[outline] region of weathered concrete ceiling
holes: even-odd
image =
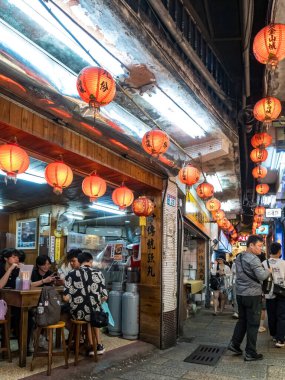
[[[223,201],[230,199],[235,200],[238,212],[240,192],[238,148],[238,139],[233,122],[228,116],[219,113],[207,93],[202,91],[197,80],[191,73],[183,61],[166,41],[159,40],[159,34],[149,22],[141,23],[126,5],[124,1],[90,0],[54,1],[60,6],[93,38],[105,47],[107,51],[93,51],[86,40],[86,49],[93,53],[97,61],[118,78],[118,82],[123,86],[118,90],[115,102],[102,110],[102,116],[96,123],[95,130],[91,129],[93,115],[79,99],[75,89],[76,74],[84,67],[93,63],[89,55],[57,24],[57,34],[52,31],[51,16],[46,12],[46,22],[40,17],[36,18],[30,7],[35,5],[44,7],[40,2],[0,0],[2,25],[0,29],[10,36],[21,38],[26,37],[25,43],[35,54],[30,60],[19,53],[19,46],[12,46],[11,39],[6,41],[0,57],[1,72],[5,75],[0,80],[1,91],[9,96],[16,96],[16,100],[25,104],[48,117],[58,118],[80,133],[86,134],[100,143],[153,169],[165,173],[177,173],[177,169],[182,166],[183,162],[188,161],[187,148],[199,150],[199,144],[210,143],[218,138],[227,142],[229,149],[227,154],[209,158],[203,165],[204,170],[210,174],[217,172],[224,192],[216,195]],[[174,141],[162,162],[151,160],[142,150],[140,142],[143,133],[157,125],[166,131]],[[113,72],[107,65],[110,54],[116,57],[116,67]],[[53,102],[53,107],[47,105],[48,101]],[[112,137],[118,144],[110,143]],[[141,71],[141,65],[145,65],[145,71]],[[47,2],[48,8],[53,2]]]

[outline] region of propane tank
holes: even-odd
[[[109,293],[108,302],[109,308],[113,318],[115,325],[113,326],[109,324],[108,326],[109,334],[113,336],[117,336],[121,335],[122,317],[122,293],[123,295],[122,287],[122,283],[118,282],[113,282],[112,285],[112,289]]]
[[[137,284],[133,283],[126,283],[126,291],[122,297],[122,328],[123,338],[131,340],[134,340],[138,338],[139,330],[139,295],[137,291]]]

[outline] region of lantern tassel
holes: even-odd
[[[144,216],[140,216],[139,219],[139,224],[141,228],[141,233],[143,237],[144,235],[144,229],[146,225],[146,217]]]
[[[186,202],[190,202],[191,200],[190,193],[190,189],[187,185],[186,194]]]

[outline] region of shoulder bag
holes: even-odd
[[[82,273],[79,269],[80,273],[81,279],[86,293],[88,305],[90,309],[90,322],[91,326],[95,327],[100,328],[108,326],[109,318],[109,317],[108,313],[104,312],[100,304],[100,309],[101,310],[97,311],[92,304],[89,291],[88,290],[87,284],[83,278],[84,278],[84,273]],[[87,271],[87,274],[89,278],[89,271]]]
[[[252,276],[247,272],[244,269],[243,264],[242,255],[240,255],[240,261],[242,269],[242,270],[246,275],[247,276],[252,280],[262,286],[262,290],[264,294],[269,294],[272,287],[272,283],[273,283],[272,279],[272,275],[270,273],[270,276],[261,283],[257,278]]]
[[[273,281],[273,294],[280,297],[285,297],[285,288],[278,284],[275,284]],[[269,262],[267,259],[267,263],[269,269],[270,267]]]

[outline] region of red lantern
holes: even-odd
[[[54,190],[53,190],[57,195],[62,193],[63,189],[66,188],[72,183],[73,179],[73,173],[70,167],[67,165],[62,161],[59,161],[48,164],[45,170],[45,178],[48,184],[54,188]]]
[[[196,191],[198,196],[202,199],[206,199],[212,197],[214,193],[214,186],[209,183],[205,181],[206,182],[204,182],[197,186]]]
[[[120,209],[124,209],[132,204],[134,197],[133,193],[130,189],[123,185],[122,186],[114,190],[112,194],[112,199],[115,204],[119,206]]]
[[[254,210],[255,214],[258,215],[262,216],[265,215],[266,210],[264,206],[257,206]]]
[[[87,103],[98,111],[100,107],[109,104],[114,98],[116,91],[116,85],[114,80],[110,73],[104,69],[97,67],[84,67],[79,74],[77,80],[77,88],[79,95],[83,101]]]
[[[145,196],[141,196],[135,200],[134,201],[132,205],[133,213],[134,211],[135,215],[139,216],[139,223],[142,228],[142,236],[144,233],[144,228],[146,225],[146,217],[150,216],[153,213],[154,209],[154,204],[150,199]]]
[[[260,147],[265,148],[272,144],[272,136],[267,133],[263,132],[265,133],[258,133],[254,135],[251,139],[251,143],[254,148],[256,148]]]
[[[266,149],[256,148],[251,151],[250,156],[251,160],[255,163],[258,163],[263,162],[267,159],[268,155],[268,151]]]
[[[253,222],[252,227],[252,228],[256,230],[258,228],[261,226],[261,222]]]
[[[273,24],[268,25],[259,31],[257,35],[255,36],[253,44],[253,52],[256,58],[260,63],[268,65],[268,68],[275,69],[278,64],[278,62],[285,58],[285,24],[275,24],[271,23]]]
[[[282,109],[280,101],[276,98],[272,97],[266,97],[257,102],[254,107],[253,112],[254,116],[258,121],[263,122],[267,124],[269,124],[274,120],[278,118],[280,114]]]
[[[232,225],[228,228],[228,232],[232,234],[233,233],[235,232],[235,229],[233,225],[231,224]]]
[[[257,194],[258,192],[260,195],[264,195],[264,194],[268,193],[269,189],[269,185],[267,184],[258,184],[256,187]]]
[[[170,144],[168,135],[164,132],[160,130],[152,130],[148,132],[143,136],[142,143],[143,149],[149,154],[154,156],[158,156],[161,154],[165,153],[168,149]]]
[[[231,238],[235,240],[238,236],[237,232],[236,232],[232,234],[231,237]]]
[[[223,219],[225,216],[225,212],[223,210],[219,210],[217,211],[213,211],[212,214],[213,219],[216,221]]]
[[[253,222],[258,222],[258,223],[263,221],[263,215],[254,215],[253,220],[255,221]]]
[[[264,167],[259,165],[257,166],[252,170],[252,174],[254,178],[259,179],[265,178],[265,177],[267,174],[267,169]]]
[[[229,220],[225,218],[224,218],[221,228],[224,230],[228,230],[229,227],[230,229],[231,224]]]
[[[191,186],[198,182],[201,174],[199,170],[195,167],[191,165],[187,165],[181,169],[180,170],[178,175],[179,177],[180,182],[186,184],[187,186]]]
[[[107,186],[106,181],[94,173],[85,178],[84,179],[82,183],[82,190],[84,194],[90,198],[90,202],[95,202],[97,199],[105,194]]]
[[[215,211],[219,210],[221,206],[221,204],[219,200],[215,198],[213,198],[211,199],[206,202],[206,208],[210,211],[212,212]]]
[[[28,168],[30,163],[29,157],[25,151],[21,148],[20,148],[16,142],[13,143],[10,143],[0,146],[0,169],[6,173],[7,177],[4,178],[6,182],[8,177],[8,179],[12,179],[16,182],[17,173],[18,174],[24,173]]]

